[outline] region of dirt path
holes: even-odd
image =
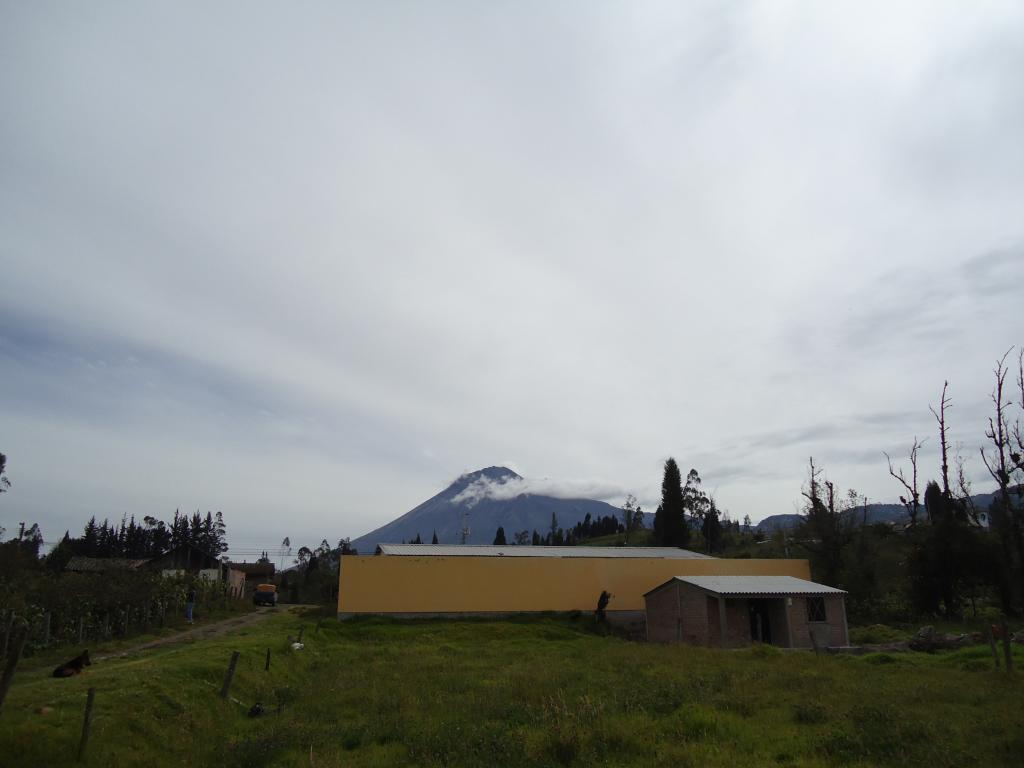
[[[122,658],[146,650],[182,642],[209,639],[223,635],[230,631],[251,625],[264,619],[281,609],[260,608],[252,612],[209,624],[199,626],[142,644],[122,649],[106,654],[94,656],[94,660],[101,661],[113,658]]]

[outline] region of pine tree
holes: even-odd
[[[662,546],[677,547],[686,547],[689,542],[689,526],[685,516],[685,507],[680,470],[674,458],[670,457],[665,464],[662,488],[662,502],[657,511],[655,521],[655,531],[656,543]]]
[[[215,535],[214,524],[212,514],[209,510],[202,522],[200,537],[200,548],[205,552],[212,554],[219,554],[219,551]]]
[[[494,545],[499,545],[503,546],[507,544],[504,528],[500,525],[496,531],[496,535],[493,542]]]
[[[222,512],[218,511],[215,516],[214,526],[215,553],[220,554],[226,552],[229,548],[226,533],[226,525]]]
[[[722,528],[719,512],[713,498],[709,500],[707,510],[702,519],[702,531],[705,540],[706,550],[709,553],[717,552],[721,548],[722,532]]]
[[[434,545],[436,545],[439,543],[436,531],[436,529],[433,531],[432,542],[430,542]]]
[[[97,525],[95,516],[92,516],[89,520],[85,527],[83,537],[83,545],[84,555],[90,557],[97,557],[99,540],[99,529]]]
[[[532,531],[531,542],[531,546],[541,546],[541,539],[539,533],[535,529]]]

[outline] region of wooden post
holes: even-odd
[[[988,641],[991,653],[992,653],[996,669],[1000,669],[1000,660],[991,624],[987,630]]]
[[[725,597],[718,597],[719,619],[721,638],[721,648],[727,648],[727,629],[726,606]]]
[[[1000,617],[1000,625],[1005,661],[1005,667],[1008,674],[1013,672],[1013,661],[1009,630],[1008,630],[1005,613]]]
[[[12,610],[5,630],[2,654],[3,657],[7,657],[10,644],[10,640],[14,630],[14,615]]]
[[[2,678],[0,678],[0,707],[1,709],[11,684],[18,664],[27,639],[28,631],[28,627],[23,627],[15,638],[7,662]]]
[[[89,737],[96,689],[93,686],[88,689],[87,699],[81,738],[79,746],[77,759],[80,763],[83,760]]]
[[[271,651],[268,647],[266,654],[265,671],[269,671],[271,662]]]
[[[233,651],[221,692],[221,697],[227,699],[229,695],[230,686],[231,686],[237,663],[240,653],[237,651]]]

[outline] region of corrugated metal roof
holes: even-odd
[[[652,558],[675,559],[715,559],[710,556],[682,549],[666,547],[597,547],[575,546],[528,546],[458,545],[378,544],[377,553],[392,556],[441,556],[540,557],[568,558],[577,557],[604,558]]]
[[[150,561],[143,559],[113,558],[97,558],[82,556],[72,556],[65,567],[65,570],[79,572],[95,572],[100,573],[110,570],[135,570]]]
[[[652,592],[674,581],[680,581],[700,588],[715,594],[725,596],[845,594],[846,591],[791,576],[750,575],[752,576],[677,576],[656,588]]]

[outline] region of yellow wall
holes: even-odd
[[[417,613],[496,612],[594,610],[602,589],[613,593],[608,611],[643,611],[643,594],[676,575],[787,575],[810,580],[810,572],[807,560],[612,558],[489,557],[485,556],[345,556],[341,558],[338,613]]]

